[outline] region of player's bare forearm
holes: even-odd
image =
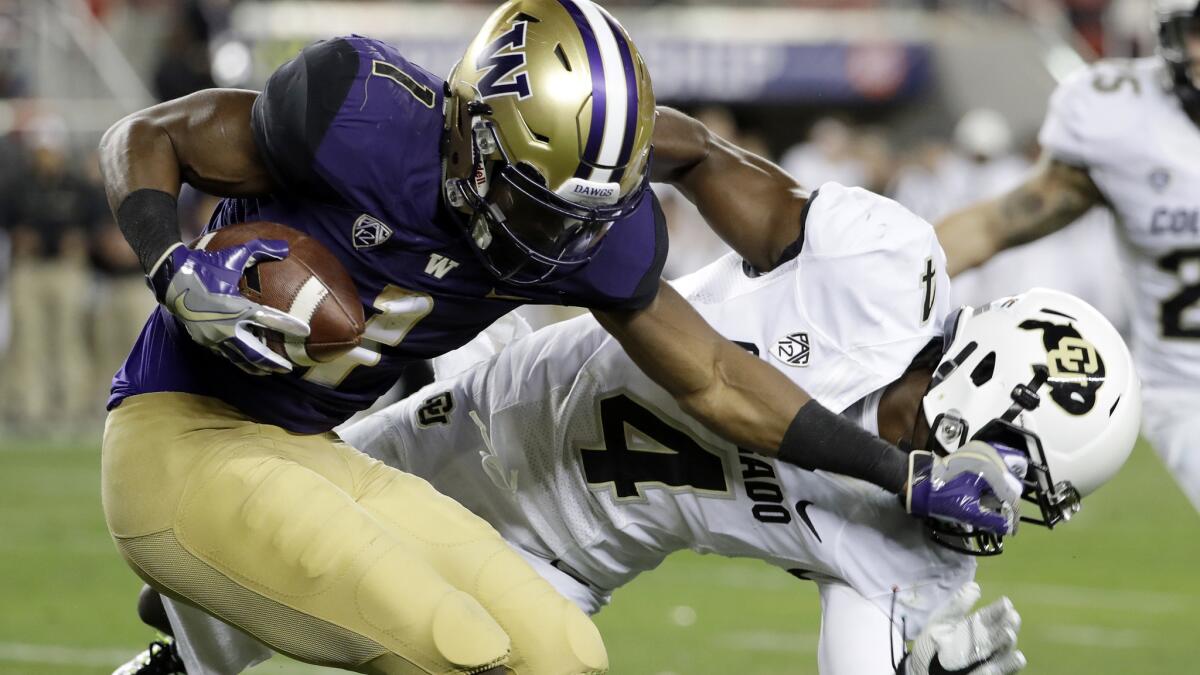
[[[270,176],[259,155],[251,132],[251,110],[256,94],[250,91],[212,89],[160,104],[133,114],[116,123],[105,134],[100,144],[99,157],[109,203],[121,230],[147,273],[151,272],[168,251],[180,242],[176,200],[183,181],[216,196],[241,196],[264,194],[270,190]]]
[[[722,437],[741,446],[771,455],[776,453],[796,413],[811,397],[769,365],[721,336],[669,285],[661,281],[658,296],[648,308],[632,313],[595,312],[599,321],[621,344],[628,355],[647,375],[670,393],[685,411]]]
[[[947,256],[948,274],[953,275],[981,264],[1002,250],[1029,242],[1054,232],[1073,222],[1093,207],[1104,203],[1103,197],[1085,170],[1045,157],[1030,178],[1021,185],[999,198],[983,202],[947,216],[935,228]]]
[[[759,270],[769,270],[776,264],[783,250],[802,234],[800,216],[809,194],[778,166],[715,135],[698,121],[670,108],[659,107],[654,134],[655,154],[652,179],[673,184],[695,204],[710,226],[723,240]]]

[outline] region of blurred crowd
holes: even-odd
[[[101,186],[94,154],[95,133],[75,133],[56,115],[40,110],[13,52],[16,24],[8,13],[18,0],[0,0],[0,430],[24,433],[74,432],[94,427],[102,418],[107,385],[154,304],[137,262],[114,223]],[[1000,114],[984,109],[968,112],[954,128],[916,140],[893,138],[885,127],[856,123],[853,116],[799,117],[807,130],[801,143],[791,145],[756,128],[743,111],[719,107],[688,108],[721,136],[778,162],[809,189],[828,181],[860,186],[891,196],[931,222],[967,204],[996,195],[1018,182],[1038,153],[1035,139],[1018,137]],[[134,70],[158,100],[167,100],[213,85],[208,41],[226,27],[234,0],[87,0],[88,11],[104,22]],[[976,303],[1034,285],[1054,286],[1084,296],[1121,324],[1123,316],[1121,293],[1113,268],[1116,250],[1107,214],[1096,213],[1058,234],[1008,253],[983,268],[955,280],[955,302]],[[669,219],[671,245],[666,274],[670,279],[698,268],[728,251],[681,194],[656,186]],[[1100,52],[1113,47],[1114,14],[1140,15],[1144,7],[1126,11],[1126,0],[974,0],[976,5],[1031,12],[1051,2],[1066,9],[1086,40]],[[934,0],[780,0],[764,4],[840,7],[917,6],[934,8],[965,3]],[[198,233],[216,201],[194,193],[184,195],[186,237]],[[1080,276],[1080,267],[1060,264],[1085,244],[1094,263],[1083,267],[1094,276]],[[1133,40],[1120,50],[1137,54],[1145,48]],[[23,101],[16,120],[5,100]]]
[[[0,140],[0,299],[0,429],[72,433],[95,425],[101,417],[109,383],[155,303],[146,286],[140,265],[115,224],[104,193],[94,152],[80,150],[69,145],[70,134],[61,119],[45,114],[27,121],[20,131]],[[215,201],[193,192],[185,200],[184,230],[189,236],[198,233]]]

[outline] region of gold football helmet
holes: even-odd
[[[485,265],[501,279],[518,284],[540,283],[573,271],[586,263],[613,222],[637,209],[646,189],[655,107],[648,71],[634,44],[612,16],[589,0],[510,0],[491,15],[450,75],[446,117],[447,135],[445,193],[449,205],[466,215],[470,237]]]

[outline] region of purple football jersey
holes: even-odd
[[[573,275],[539,286],[513,286],[497,280],[479,262],[458,219],[443,204],[440,187],[444,81],[405,60],[394,47],[375,40],[356,36],[313,44],[274,74],[254,105],[252,126],[259,149],[279,188],[261,199],[224,199],[207,229],[260,220],[282,223],[317,239],[339,259],[356,285],[368,322],[362,346],[336,361],[282,375],[252,376],[192,341],[180,323],[162,307],[152,315],[113,384],[109,407],[134,394],[168,391],[187,392],[221,398],[254,419],[301,433],[324,432],[370,405],[396,382],[407,363],[436,356],[465,344],[494,321],[521,304],[564,304],[611,310],[633,310],[646,306],[656,293],[667,246],[664,217],[652,193],[630,217],[615,223],[590,262]]]

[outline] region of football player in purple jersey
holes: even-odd
[[[860,477],[898,494],[914,515],[939,517],[998,534],[1012,534],[1021,487],[989,446],[968,458],[910,457],[819,405],[777,371],[720,336],[659,276],[668,245],[662,212],[646,183],[669,180],[693,199],[714,228],[745,257],[747,275],[767,270],[799,253],[809,195],[772,164],[724,143],[678,112],[656,110],[648,72],[631,40],[610,15],[587,0],[513,0],[493,12],[447,81],[429,74],[386,43],[359,36],[317,42],[273,74],[262,92],[211,89],[134,114],[112,126],[101,143],[101,162],[111,205],[160,302],[114,382],[103,443],[102,494],[108,526],[125,561],[152,587],[242,628],[273,648],[303,661],[371,673],[594,673],[608,668],[604,645],[589,619],[536,574],[488,525],[417,478],[368,459],[329,431],[387,391],[406,364],[454,349],[522,303],[588,306],[639,366],[699,421],[732,442],[801,466]],[[287,256],[286,242],[258,240],[218,252],[191,250],[180,242],[175,198],[183,182],[225,198],[209,229],[260,219],[282,223],[318,240],[338,258],[356,285],[368,318],[362,346],[331,363],[295,364],[265,347],[265,331],[300,340],[309,332],[304,320],[242,298],[234,282],[249,265]]]

